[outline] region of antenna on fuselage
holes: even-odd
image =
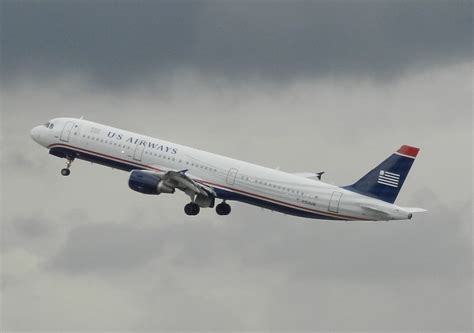
[[[81,121],[84,117],[82,114],[81,117],[79,118]]]

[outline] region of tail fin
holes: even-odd
[[[420,149],[404,145],[397,151],[355,183],[352,185],[345,187],[345,189],[387,202],[394,203],[416,157]]]

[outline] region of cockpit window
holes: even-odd
[[[49,128],[50,122],[48,122],[43,125],[48,128]]]
[[[52,123],[50,123],[49,127],[51,130],[54,126],[54,124]]]

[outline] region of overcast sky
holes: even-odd
[[[147,1],[1,1],[1,201],[1,330],[132,330],[253,330],[472,331],[472,64],[472,1],[153,2]],[[29,139],[29,129],[56,116],[81,117],[291,172],[324,171],[327,182],[344,185],[352,183],[404,143],[422,148],[397,202],[401,205],[425,207],[429,212],[404,222],[330,222],[295,218],[232,202],[232,215],[219,218],[213,210],[203,210],[195,219],[184,216],[183,207],[188,198],[183,194],[150,197],[128,190],[126,173],[75,160],[70,178],[61,177],[59,171],[65,163]]]

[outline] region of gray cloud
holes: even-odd
[[[96,223],[77,227],[70,232],[64,246],[47,266],[72,273],[103,272],[111,272],[134,269],[135,266],[143,264],[161,252],[162,241],[155,233],[128,225]]]
[[[174,71],[184,69],[220,76],[230,80],[237,79],[261,78],[280,81],[302,77],[319,77],[344,75],[386,78],[396,77],[407,70],[419,70],[435,65],[472,59],[472,1],[461,1],[394,1],[336,2],[332,1],[272,2],[160,2],[82,1],[67,2],[61,1],[2,1],[1,65],[2,75],[6,79],[30,73],[52,76],[66,72],[81,73],[107,85],[128,84],[150,78],[166,78]]]
[[[246,85],[215,83],[211,72],[248,70],[237,60],[220,68],[203,66],[202,72],[173,74],[170,81],[150,86],[145,79],[123,91],[98,89],[82,78],[92,73],[105,83],[116,80],[107,74],[112,67],[103,60],[85,63],[78,73],[51,80],[23,80],[19,85],[2,86],[2,134],[1,195],[2,267],[2,295],[1,330],[201,330],[395,330],[472,331],[472,242],[472,187],[465,184],[472,176],[472,63],[450,64],[439,48],[417,65],[438,62],[444,66],[417,71],[387,57],[389,73],[409,69],[400,79],[379,85],[370,80],[347,77],[285,81],[285,86],[263,84],[258,80],[249,80]],[[127,174],[81,161],[74,162],[71,178],[58,175],[65,162],[49,155],[29,138],[30,128],[53,117],[83,115],[89,119],[222,154],[288,171],[326,170],[326,181],[344,185],[353,181],[403,143],[414,144],[422,149],[397,204],[429,208],[429,212],[406,222],[382,223],[338,223],[298,219],[234,202],[231,216],[221,217],[206,209],[194,219],[186,218],[181,210],[188,199],[184,194],[154,197],[140,195],[127,189]],[[197,6],[202,17],[220,17],[223,7]],[[72,55],[63,64],[44,66],[45,72],[58,73],[69,70]],[[245,9],[231,3],[234,17],[250,16]],[[159,71],[171,71],[187,61],[171,61],[166,69],[153,65]],[[59,7],[43,7],[53,12],[64,7],[59,1]],[[123,63],[124,72],[139,72]],[[261,13],[251,22],[264,21],[265,15]],[[366,63],[357,73],[370,72]],[[96,69],[101,61],[108,70]],[[450,2],[435,6],[455,6]],[[422,17],[427,12],[413,11]],[[324,74],[320,69],[310,73]]]
[[[469,235],[465,234],[470,211],[468,197],[462,206],[463,210],[455,215],[428,187],[415,197],[418,204],[428,209],[428,214],[417,216],[416,222],[378,223],[322,223],[313,225],[300,221],[289,225],[286,218],[277,214],[264,213],[264,219],[256,220],[254,212],[242,211],[226,223],[217,225],[204,221],[198,224],[175,224],[144,228],[130,223],[95,223],[74,227],[49,267],[76,274],[94,272],[101,274],[132,269],[137,266],[143,266],[153,260],[165,257],[178,267],[201,270],[231,262],[238,266],[243,265],[258,269],[273,271],[277,274],[287,274],[296,280],[349,280],[361,283],[404,279],[408,277],[429,278],[434,275],[439,279],[449,280],[454,277],[467,277],[470,272],[469,259],[462,255],[469,250]]]

